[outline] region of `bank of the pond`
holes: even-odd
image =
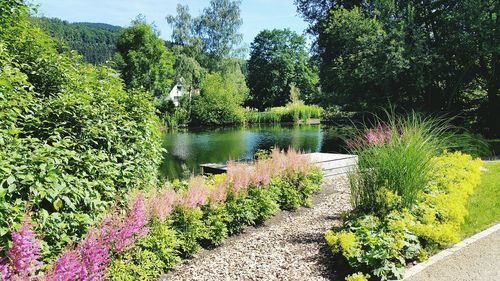
[[[314,125],[293,125],[281,124],[277,125],[257,125],[242,127],[232,127],[190,128],[164,131],[163,138],[164,158],[160,168],[162,175],[170,179],[181,178],[186,175],[200,172],[199,164],[222,162],[239,159],[251,159],[259,149],[269,149],[275,146],[285,148],[290,146],[303,151],[308,152],[345,153],[344,141],[345,137],[351,130],[347,127],[341,127],[333,125],[318,124]]]

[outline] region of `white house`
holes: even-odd
[[[180,98],[184,93],[184,92],[181,85],[179,84],[175,84],[171,90],[169,94],[169,97],[173,102],[175,106],[179,106],[179,102]]]
[[[178,83],[174,85],[169,94],[169,97],[173,102],[175,106],[179,106],[181,96],[186,95],[188,95],[189,99],[189,104],[191,101],[191,96],[194,94],[200,94],[200,89],[195,88],[190,90],[185,88],[179,83]]]

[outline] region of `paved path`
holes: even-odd
[[[232,237],[223,245],[213,250],[204,250],[196,257],[190,260],[185,260],[172,271],[164,276],[159,280],[287,280],[330,280],[335,279],[335,274],[331,268],[329,250],[323,238],[325,232],[334,225],[339,225],[341,213],[349,208],[349,195],[345,177],[338,177],[324,185],[321,193],[314,198],[314,205],[310,208],[302,208],[295,212],[282,212],[263,226],[255,228],[248,228],[246,233]]]
[[[427,267],[418,273],[405,280],[412,281],[446,281],[450,280],[457,281],[470,281],[474,280],[483,281],[496,281],[500,280],[500,229],[498,229],[489,235],[466,246],[449,255]]]

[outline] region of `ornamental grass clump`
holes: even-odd
[[[355,208],[370,211],[379,212],[387,209],[387,202],[380,202],[380,189],[386,189],[401,197],[402,207],[409,207],[414,204],[418,193],[428,186],[430,180],[429,175],[433,168],[432,158],[440,154],[448,145],[451,136],[448,132],[449,127],[447,122],[442,119],[426,117],[413,112],[405,116],[387,113],[387,120],[376,119],[372,128],[366,128],[361,131],[358,137],[348,141],[352,154],[358,155],[358,166],[349,176],[352,202]]]

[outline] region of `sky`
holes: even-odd
[[[164,16],[176,14],[176,7],[178,3],[189,6],[191,14],[195,16],[199,15],[203,8],[208,6],[210,0],[85,0],[32,0],[34,4],[39,4],[38,12],[40,16],[54,17],[73,22],[94,22],[105,23],[122,26],[127,26],[139,14],[144,14],[149,22],[153,22],[161,32],[161,37],[166,40],[170,39],[171,29]],[[239,31],[243,34],[243,43],[247,48],[259,32],[264,29],[288,28],[302,35],[307,25],[297,13],[292,0],[242,0],[240,8],[243,24]]]

